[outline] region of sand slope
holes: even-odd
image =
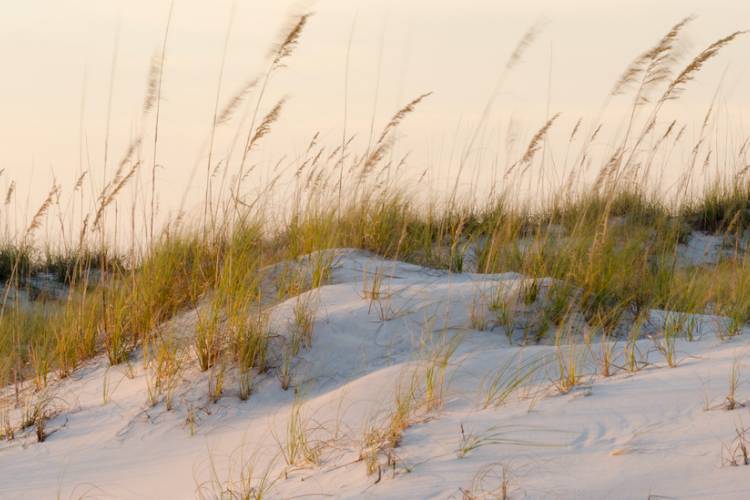
[[[224,395],[216,404],[207,400],[208,374],[199,372],[186,342],[184,367],[172,410],[147,404],[149,373],[137,354],[129,366],[107,367],[106,358],[94,359],[65,380],[53,381],[46,393],[33,395],[56,415],[47,423],[48,440],[37,444],[33,427],[18,433],[13,441],[0,441],[0,498],[218,498],[223,488],[238,489],[242,473],[254,468],[255,480],[266,473],[273,485],[267,498],[453,498],[497,492],[504,477],[511,498],[750,498],[749,467],[727,465],[737,428],[750,423],[748,409],[723,410],[733,363],[745,368],[748,351],[747,335],[721,341],[722,318],[695,316],[695,342],[677,341],[679,366],[669,369],[649,338],[637,342],[645,367],[633,375],[619,368],[607,379],[597,372],[598,345],[575,347],[582,374],[579,386],[562,395],[552,383],[558,376],[557,349],[549,339],[522,347],[516,331],[511,344],[489,307],[489,297],[499,289],[510,296],[524,286],[524,277],[512,273],[500,275],[454,274],[381,259],[354,250],[336,251],[331,283],[304,295],[317,310],[312,349],[302,351],[294,362],[292,386],[297,387],[303,421],[314,447],[320,445],[320,464],[291,468],[282,459],[278,442],[285,443],[288,420],[295,404],[295,390],[282,391],[275,369],[258,376],[251,399],[240,402],[233,372],[227,372]],[[379,455],[380,471],[369,475],[360,457],[364,430],[387,422],[399,382],[403,390],[413,376],[421,394],[431,353],[450,344],[455,335],[461,338],[448,366],[442,407],[416,409],[390,464],[385,455]],[[544,365],[503,406],[482,408],[488,375],[507,365],[519,367],[533,359]],[[271,322],[278,346],[290,329],[293,308],[299,297],[271,306]],[[168,326],[178,338],[189,339],[195,325],[196,311],[188,311]],[[383,276],[381,300],[371,301],[363,291],[376,272]],[[644,333],[658,335],[665,312],[654,311]],[[485,331],[472,330],[472,302],[489,323]],[[736,399],[742,403],[750,388],[740,383]],[[615,365],[622,365],[622,341],[615,346]],[[15,424],[23,418],[24,407],[9,414]],[[533,304],[517,312],[519,317],[534,315]],[[12,388],[5,389],[3,398],[12,399]],[[270,364],[281,363],[276,353]]]

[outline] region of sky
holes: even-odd
[[[559,127],[569,130],[577,119],[596,116],[615,80],[633,58],[655,43],[675,22],[690,14],[698,16],[687,31],[686,59],[723,35],[750,27],[750,2],[734,0],[462,0],[322,0],[302,3],[285,0],[174,0],[166,48],[157,155],[160,217],[164,220],[184,202],[193,207],[202,201],[207,139],[210,132],[225,42],[227,47],[219,97],[222,104],[248,80],[266,69],[268,51],[291,12],[315,12],[286,68],[274,76],[264,101],[264,111],[284,95],[288,102],[272,133],[254,153],[253,163],[269,166],[282,156],[300,156],[316,131],[324,142],[340,143],[345,122],[347,133],[356,133],[361,147],[373,128],[378,131],[395,111],[419,94],[434,92],[400,128],[398,150],[411,153],[408,173],[415,176],[428,167],[434,189],[448,183],[451,158],[468,140],[516,43],[530,26],[539,22],[541,34],[500,88],[487,123],[497,124],[481,142],[489,149],[500,142],[502,123],[515,122],[522,136],[532,134],[553,113],[562,112]],[[93,197],[112,173],[132,138],[142,132],[152,142],[153,114],[144,116],[142,109],[150,60],[160,50],[170,7],[169,0],[28,0],[6,4],[0,19],[0,57],[4,68],[0,83],[0,187],[15,181],[17,198],[10,216],[21,221],[39,204],[55,179],[67,193],[82,170],[89,171],[86,188]],[[743,119],[750,109],[750,35],[713,59],[667,113],[698,125],[717,87],[726,127],[743,135]],[[216,136],[217,149],[224,151],[241,122],[230,124]],[[144,199],[150,180],[143,170],[129,195]],[[612,101],[607,113],[627,113],[628,99]],[[270,167],[257,169],[258,183],[270,175]],[[105,166],[104,146],[107,136],[110,154]],[[151,158],[150,145],[143,156]]]

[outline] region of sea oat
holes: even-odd
[[[560,115],[560,113],[556,113],[543,125],[532,138],[520,162],[523,164],[529,163],[533,158],[540,148],[543,141],[551,127]]]
[[[291,55],[296,47],[303,30],[313,13],[306,13],[296,16],[296,20],[291,23],[289,28],[285,31],[281,39],[272,50],[270,55],[272,58],[272,67],[279,67],[283,65],[283,61]]]
[[[669,32],[653,47],[636,58],[626,69],[615,84],[610,93],[613,96],[623,94],[631,84],[641,78],[641,86],[639,98],[644,99],[647,88],[667,78],[671,72],[671,65],[676,59],[674,52],[675,45],[679,38],[680,33],[686,25],[694,19],[692,16],[685,18],[671,28]]]
[[[694,58],[678,75],[668,86],[660,100],[662,102],[669,100],[676,99],[684,90],[686,84],[692,80],[697,72],[699,72],[705,63],[717,55],[721,49],[733,42],[738,37],[746,33],[746,31],[737,31],[729,35],[718,40],[710,45]]]
[[[272,124],[279,118],[281,110],[285,101],[285,98],[281,98],[277,103],[265,116],[258,127],[257,127],[253,136],[248,144],[247,151],[249,152],[259,140],[270,132]]]
[[[236,110],[242,103],[246,97],[257,85],[259,81],[259,78],[254,78],[244,84],[238,92],[232,96],[232,98],[227,102],[218,115],[216,121],[217,125],[223,124],[231,120]]]

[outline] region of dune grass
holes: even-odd
[[[251,127],[235,131],[247,137],[239,156],[209,160],[207,178],[220,170],[235,181],[206,187],[204,216],[190,224],[179,216],[160,231],[135,227],[129,245],[110,239],[105,228],[116,201],[141,166],[142,136],[132,142],[90,214],[81,216],[79,238],[61,217],[57,227],[62,245],[36,245],[34,234],[44,223],[53,232],[48,211],[59,203],[60,187],[55,185],[26,230],[5,240],[0,250],[0,278],[5,284],[0,323],[0,384],[14,383],[18,390],[28,379],[41,391],[52,373],[64,378],[90,357],[104,352],[112,365],[129,361],[135,350],[142,349],[146,365],[155,364],[155,390],[169,392],[175,355],[160,327],[181,312],[198,307],[199,322],[190,342],[201,371],[234,366],[242,373],[240,395],[249,398],[254,374],[269,370],[270,333],[263,311],[265,304],[327,284],[332,260],[321,250],[348,247],[452,272],[496,273],[514,271],[531,278],[522,300],[528,304],[544,299],[544,321],[524,338],[538,342],[578,312],[598,334],[617,338],[619,326],[653,308],[726,315],[732,321],[726,335],[736,335],[750,318],[750,268],[745,246],[750,217],[750,183],[741,172],[726,172],[704,185],[701,194],[690,190],[696,169],[689,164],[673,198],[649,188],[649,175],[663,151],[683,146],[685,139],[674,122],[664,130],[660,126],[667,103],[677,98],[705,64],[742,33],[734,33],[699,52],[684,68],[677,67],[677,41],[689,20],[683,21],[627,68],[611,95],[634,97],[632,112],[625,120],[628,132],[610,147],[611,155],[601,160],[594,182],[583,181],[583,170],[592,168],[592,141],[604,124],[592,123],[588,137],[577,122],[566,147],[576,153],[562,165],[560,188],[530,204],[517,195],[558,122],[556,115],[540,127],[516,161],[509,161],[486,201],[453,193],[447,198],[424,199],[393,178],[407,160],[393,156],[397,127],[430,101],[429,92],[416,97],[394,113],[367,148],[356,152],[354,144],[320,145],[316,133],[305,153],[291,165],[296,185],[287,205],[271,211],[279,177],[274,177],[251,197],[244,187],[253,150],[283,114],[284,100],[268,104],[265,93],[271,75],[288,65],[311,17],[307,13],[294,18],[273,49],[267,73],[217,108],[211,135],[223,132],[238,106],[253,109]],[[291,359],[314,342],[315,302],[298,298],[292,347],[276,355],[283,360],[274,368],[286,389],[291,382]],[[680,248],[695,231],[705,231],[723,239],[727,246],[711,269],[680,262]],[[482,331],[492,319],[479,313],[490,306],[511,339],[516,305],[491,297],[478,300],[473,322]],[[23,294],[45,272],[64,285],[64,296],[44,303],[29,303]],[[293,261],[309,254],[311,272],[287,272],[277,284],[278,297],[267,296],[263,284],[272,265]],[[574,355],[559,347],[560,387],[565,392],[578,382]],[[485,404],[499,404],[524,373],[507,381],[498,373]],[[382,278],[376,274],[363,292],[372,303],[383,301]],[[656,344],[671,364],[675,364],[672,335],[667,327]],[[705,123],[700,136],[688,149],[708,155]],[[743,167],[745,146],[723,162]],[[540,278],[551,277],[558,285],[544,292],[537,288]],[[154,200],[149,200],[146,219],[154,221]],[[525,39],[514,54],[517,59],[532,39]],[[601,358],[608,368],[613,350],[606,351]],[[638,364],[632,351],[629,365],[634,371]],[[135,236],[145,232],[145,243]],[[80,192],[80,179],[72,192]]]

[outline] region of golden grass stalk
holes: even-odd
[[[737,31],[716,41],[711,44],[701,52],[674,78],[665,91],[660,100],[662,102],[678,98],[684,90],[686,84],[689,83],[702,68],[706,62],[713,58],[725,47],[730,44],[740,36],[746,34],[748,31]]]
[[[559,117],[561,113],[556,113],[537,131],[530,141],[521,159],[516,163],[510,167],[506,173],[506,176],[519,165],[527,165],[521,173],[525,173],[542,144],[550,129],[554,123]]]
[[[41,227],[44,218],[52,205],[54,200],[58,194],[60,189],[58,185],[54,184],[45,199],[32,218],[30,223],[27,228],[23,238],[24,242],[28,241],[28,239],[32,237],[34,232]]]
[[[248,144],[247,151],[251,151],[255,144],[260,141],[263,137],[269,133],[274,122],[276,122],[280,116],[281,110],[285,102],[285,98],[281,98],[276,104],[265,116],[261,121]]]
[[[643,86],[651,86],[667,78],[670,72],[670,64],[676,59],[673,51],[681,33],[687,24],[694,20],[694,16],[688,16],[673,26],[666,35],[662,37],[657,44],[636,58],[626,69],[617,81],[610,93],[611,97],[623,94],[631,84],[636,82],[640,78]]]
[[[216,124],[219,125],[229,122],[233,117],[236,111],[246,98],[249,93],[257,86],[260,79],[258,77],[248,81],[231,97],[217,115]]]
[[[272,59],[272,67],[279,67],[283,65],[284,60],[291,56],[297,46],[302,33],[312,14],[308,12],[295,17],[287,28],[282,32],[283,34],[279,41],[272,49],[270,56]]]
[[[428,97],[432,95],[433,92],[428,92],[419,96],[411,101],[406,105],[395,113],[382,131],[377,142],[379,143],[383,142],[388,134],[393,130],[399,126],[399,125],[407,115],[413,112],[418,104]]]
[[[147,88],[142,108],[144,113],[150,112],[153,108],[157,99],[158,89],[160,77],[164,61],[162,55],[158,53],[154,53],[151,58],[147,80]]]

